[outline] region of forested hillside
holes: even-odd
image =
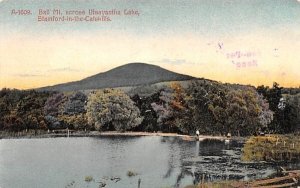
[[[261,131],[276,133],[290,133],[300,129],[300,90],[294,89],[292,93],[283,93],[284,89],[275,82],[272,88],[261,86],[257,87],[228,84],[205,80],[191,80],[189,81],[174,81],[128,88],[126,90],[110,88],[95,90],[67,92],[42,92],[31,90],[27,91],[10,89],[1,89],[0,94],[0,129],[6,131],[19,131],[27,129],[40,129],[49,130],[58,129],[91,130],[104,131],[111,130],[124,131],[128,130],[135,131],[152,131],[174,132],[186,134],[194,134],[197,129],[203,134],[223,135],[229,133],[244,136],[257,134]]]

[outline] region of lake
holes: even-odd
[[[226,143],[224,141],[212,140],[207,140],[195,142],[184,141],[177,137],[143,136],[139,137],[127,136],[103,136],[99,137],[86,137],[27,139],[4,139],[0,140],[0,188],[11,188],[26,187],[30,188],[41,187],[45,188],[74,187],[98,187],[101,183],[107,187],[138,187],[138,181],[141,180],[140,184],[141,188],[166,187],[182,187],[196,183],[202,180],[208,181],[230,179],[237,179],[250,180],[248,179],[267,177],[276,171],[276,166],[266,163],[246,163],[240,161],[243,143],[234,142]],[[84,181],[87,176],[94,177],[91,182]],[[129,170],[137,174],[130,177],[127,174]]]

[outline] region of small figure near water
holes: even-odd
[[[227,136],[227,138],[231,138],[231,133],[228,133]]]
[[[225,140],[225,144],[229,144],[231,136],[231,133],[228,133],[226,137],[228,138],[226,139]]]
[[[198,140],[199,140],[200,133],[199,130],[196,130],[197,141]]]

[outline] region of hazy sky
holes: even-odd
[[[117,66],[133,62],[141,62],[158,65],[164,68],[177,72],[224,82],[258,85],[270,85],[275,81],[284,86],[300,87],[300,0],[168,0],[118,0],[60,0],[34,0],[30,1],[16,0],[0,0],[0,88],[6,87],[24,89],[38,87],[82,79],[91,75],[106,71]],[[86,15],[89,9],[102,10],[120,10],[121,15],[111,16],[111,22],[38,22],[39,9],[47,10],[60,9],[63,15],[69,10],[84,10]],[[12,14],[12,10],[19,10],[22,9],[30,10],[32,15],[20,15]],[[139,11],[139,16],[132,16],[124,15],[124,9],[129,10],[133,9]]]

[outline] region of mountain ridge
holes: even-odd
[[[47,91],[68,91],[85,90],[98,89],[120,87],[126,87],[143,85],[156,83],[168,81],[180,81],[196,79],[196,78],[191,76],[177,73],[163,68],[159,66],[145,63],[135,62],[119,66],[110,70],[90,76],[78,81],[74,81],[55,85],[38,88],[38,90]]]

